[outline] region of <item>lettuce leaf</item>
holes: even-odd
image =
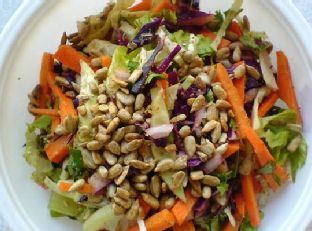
[[[266,41],[267,37],[266,33],[264,32],[256,32],[253,31],[249,32],[245,32],[240,39],[241,42],[246,46],[250,48],[254,51],[256,52],[260,52],[264,51],[270,47],[271,45],[270,43]]]
[[[127,47],[122,46],[118,46],[115,50],[110,67],[109,66],[108,74],[106,82],[106,90],[109,95],[111,95],[115,94],[120,87],[120,85],[114,80],[116,80],[115,73],[118,70],[128,71],[128,64],[127,51],[128,51]]]
[[[307,155],[307,145],[305,140],[303,136],[302,137],[301,142],[298,148],[294,153],[290,153],[287,149],[288,144],[298,135],[298,133],[288,128],[286,124],[292,124],[296,122],[296,112],[292,110],[288,109],[274,115],[266,117],[260,119],[261,126],[257,131],[260,137],[265,141],[269,148],[272,154],[278,163],[284,166],[288,163],[290,164],[292,180],[295,181],[298,170],[304,165]]]
[[[25,135],[26,141],[26,146],[24,156],[29,165],[30,165],[36,169],[32,174],[32,178],[37,184],[43,185],[43,182],[46,176],[50,177],[54,180],[58,179],[60,172],[58,168],[54,168],[51,162],[47,158],[43,149],[46,142],[43,136],[37,135],[36,130],[39,129],[49,132],[51,125],[52,118],[49,116],[44,115],[35,120],[32,124],[29,124]]]

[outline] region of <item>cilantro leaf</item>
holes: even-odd
[[[75,178],[77,178],[82,175],[83,167],[83,162],[82,155],[80,150],[72,149],[70,149],[69,154],[70,155],[69,160],[67,167],[69,174]]]

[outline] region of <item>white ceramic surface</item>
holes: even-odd
[[[23,149],[25,126],[31,119],[26,110],[27,102],[27,94],[33,87],[37,83],[41,56],[44,51],[52,52],[56,49],[63,31],[74,32],[76,20],[97,12],[104,7],[105,1],[101,0],[61,0],[55,1],[25,0],[3,32],[0,38],[1,47],[0,54],[0,97],[1,101],[0,110],[0,168],[1,196],[6,202],[6,211],[5,216],[13,230],[33,231],[72,230],[81,230],[80,225],[68,219],[54,219],[50,217],[47,207],[49,193],[36,186],[30,179],[32,169],[28,167],[23,158]],[[289,57],[295,80],[295,84],[305,123],[305,134],[309,144],[312,145],[312,121],[308,118],[312,111],[312,47],[309,42],[312,34],[307,24],[289,0],[245,0],[245,12],[250,18],[253,28],[257,30],[265,30],[274,44],[276,49],[283,49]],[[312,216],[310,210],[312,199],[309,193],[312,188],[312,179],[311,152],[309,156],[305,167],[299,172],[296,184],[288,184],[264,209],[265,216],[260,231],[304,230]],[[227,0],[218,1],[212,0],[202,1],[204,9],[227,9],[231,1]]]

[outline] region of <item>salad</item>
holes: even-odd
[[[52,191],[48,206],[52,217],[67,217],[80,221],[84,231],[96,231],[100,230],[159,231],[165,230],[182,231],[202,230],[211,231],[257,230],[264,215],[261,209],[267,196],[288,182],[295,181],[298,170],[304,165],[307,154],[307,145],[302,133],[302,120],[293,85],[288,57],[281,51],[273,52],[273,45],[264,32],[253,31],[247,16],[243,15],[242,0],[235,0],[227,12],[206,13],[200,10],[198,0],[146,0],[134,5],[134,0],[118,0],[109,3],[101,13],[89,16],[77,23],[78,31],[69,35],[63,34],[60,45],[54,54],[43,53],[39,83],[29,95],[28,111],[36,118],[27,126],[25,158],[27,162],[35,168],[31,178],[44,188]],[[277,57],[277,64],[271,62],[271,55]]]

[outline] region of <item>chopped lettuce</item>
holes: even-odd
[[[182,30],[178,30],[177,32],[172,33],[168,33],[168,35],[170,39],[171,40],[179,44],[186,49],[187,49],[187,47],[190,41],[190,33],[186,32]]]
[[[169,111],[173,110],[174,108],[175,102],[177,98],[177,93],[180,86],[179,82],[178,84],[173,85],[169,87],[168,87],[167,91],[168,97],[167,107]]]
[[[223,36],[224,36],[227,29],[230,24],[235,17],[240,13],[243,2],[243,0],[235,0],[230,9],[226,14],[226,16],[217,34],[217,36],[216,38],[211,45],[211,48],[215,51],[217,51],[217,49],[221,41]]]
[[[263,100],[267,93],[267,89],[264,87],[260,89],[259,90],[256,97],[254,101],[252,113],[252,125],[255,130],[259,129],[260,125],[260,121],[258,113],[258,111],[260,104]]]
[[[200,57],[212,56],[214,54],[214,50],[210,46],[212,42],[210,38],[206,37],[205,37],[202,35],[198,35],[197,38],[198,38],[197,45],[197,52]]]
[[[243,219],[243,220],[240,226],[239,231],[256,231],[259,229],[257,228],[252,227],[252,226],[249,219],[247,218]]]
[[[127,47],[122,46],[118,46],[115,50],[110,67],[109,66],[108,74],[106,82],[106,90],[109,95],[112,95],[117,92],[117,91],[120,87],[120,85],[116,82],[117,78],[116,79],[115,72],[118,70],[120,70],[128,72],[128,65],[127,51],[128,51]]]
[[[67,170],[68,172],[74,179],[78,179],[83,173],[84,166],[83,161],[82,155],[80,150],[74,149],[70,149],[69,154],[69,158],[67,166]]]
[[[298,133],[288,128],[286,124],[291,124],[296,122],[296,112],[292,110],[288,109],[281,112],[277,114],[272,116],[266,117],[260,119],[260,127],[257,131],[261,138],[263,138],[269,147],[271,152],[275,158],[278,163],[282,165],[290,164],[292,180],[295,181],[297,171],[304,165],[307,155],[307,144],[302,136],[301,142],[297,150],[293,153],[289,152],[287,149],[288,144],[298,135]]]
[[[121,21],[121,23],[120,30],[124,32],[124,33],[127,37],[130,41],[131,40],[135,37],[137,32],[134,27],[132,27],[129,23],[125,21]]]
[[[151,90],[151,95],[152,101],[151,105],[152,115],[151,122],[151,126],[155,126],[164,124],[168,124],[170,123],[169,119],[169,115],[167,107],[165,102],[163,98],[163,89],[159,87],[157,87],[152,89]]]
[[[267,36],[265,32],[256,32],[250,31],[252,32],[245,32],[240,39],[241,42],[246,46],[250,48],[254,51],[256,52],[260,52],[264,51],[270,47],[271,45],[269,42],[265,41],[267,38]]]
[[[195,79],[193,76],[189,75],[185,78],[185,79],[182,84],[182,88],[185,90],[186,90],[194,83]]]
[[[47,133],[50,129],[52,118],[49,116],[44,115],[35,120],[32,124],[29,124],[25,135],[26,139],[26,146],[24,155],[26,160],[29,164],[35,168],[35,170],[32,174],[32,179],[39,184],[42,185],[44,180],[46,176],[50,177],[54,180],[58,179],[60,172],[58,168],[54,168],[51,162],[47,158],[44,152],[44,146],[46,142],[42,136],[37,135],[36,130],[39,129],[45,130]]]
[[[145,15],[134,20],[133,23],[135,27],[137,32],[146,24],[151,22],[152,20],[152,18],[150,14],[145,14]]]
[[[83,227],[83,231],[95,231],[102,230],[115,231],[119,222],[121,218],[121,216],[117,216],[115,215],[111,204],[107,204],[109,205],[106,205],[102,208],[98,210],[94,213],[84,222]]]
[[[186,199],[184,191],[183,185],[175,189],[173,187],[173,175],[177,172],[173,171],[166,171],[168,172],[164,172],[160,173],[161,177],[166,184],[167,184],[170,189],[177,197],[183,201],[186,201]]]
[[[147,78],[145,82],[145,84],[149,84],[153,82],[152,81],[160,79],[165,79],[167,78],[163,75],[165,74],[160,73],[162,74],[151,72],[153,71],[150,71]]]

